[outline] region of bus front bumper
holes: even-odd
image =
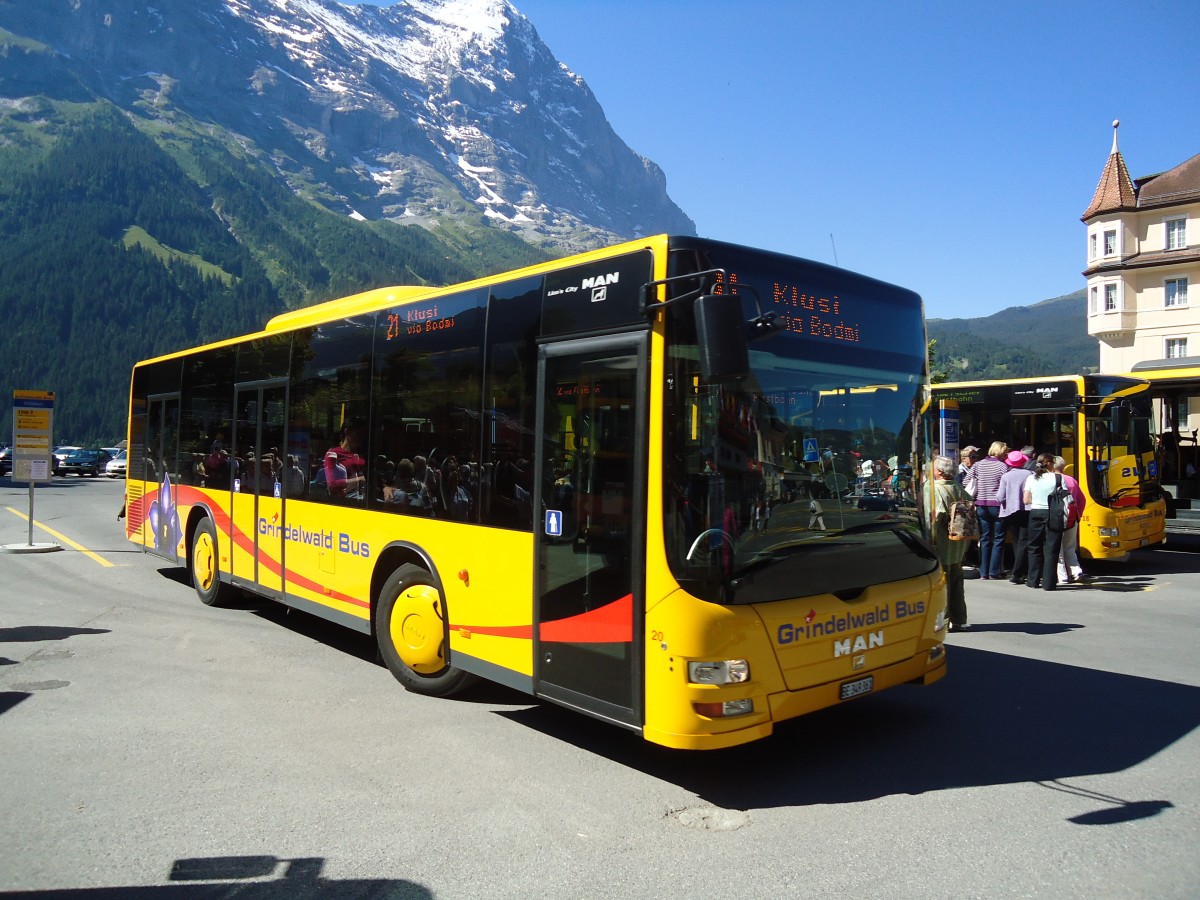
[[[758,718],[745,728],[717,733],[702,733],[684,734],[662,731],[647,727],[643,729],[643,737],[652,742],[679,749],[719,749],[747,743],[772,735],[775,723],[848,702],[840,699],[841,681],[836,681],[798,690],[773,693],[766,696],[769,718],[765,722]],[[871,694],[903,684],[931,685],[946,675],[946,655],[944,645],[939,642],[929,654],[937,653],[936,660],[925,654],[869,672],[874,679]]]

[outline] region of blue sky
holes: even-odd
[[[1084,287],[1085,231],[1079,217],[1090,201],[1112,144],[1112,119],[1120,119],[1120,147],[1134,178],[1170,169],[1200,152],[1200,69],[1193,61],[1200,31],[1200,4],[1190,0],[972,3],[820,2],[796,0],[513,0],[557,58],[586,80],[622,140],[665,170],[669,194],[705,235],[837,264],[920,292],[930,318],[977,317],[1069,293]]]

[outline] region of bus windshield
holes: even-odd
[[[927,573],[937,566],[915,513],[912,420],[920,405],[925,363],[925,339],[917,294],[826,266],[776,255],[706,244],[707,254],[678,253],[673,259],[673,274],[717,269],[705,291],[737,295],[746,320],[773,314],[774,331],[750,344],[750,375],[742,381],[706,384],[698,368],[694,328],[685,302],[668,306],[667,420],[665,457],[666,552],[676,578],[694,595],[719,603],[755,603],[830,592],[848,600],[869,586]]]
[[[1139,506],[1144,502],[1156,500],[1161,496],[1151,428],[1151,403],[1148,393],[1125,401],[1129,412],[1116,428],[1109,408],[1104,408],[1093,415],[1089,408],[1086,420],[1087,436],[1087,478],[1091,493],[1097,501],[1108,506]]]

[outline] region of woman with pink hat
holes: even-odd
[[[1023,487],[1029,473],[1025,468],[1029,458],[1020,450],[1011,450],[1003,459],[1009,470],[1002,476],[1000,486],[1000,519],[1004,524],[1005,532],[1012,535],[1014,550],[1013,565],[1008,579],[1014,583],[1023,583],[1028,572],[1028,525],[1029,515],[1023,499]]]

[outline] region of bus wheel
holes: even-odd
[[[474,679],[467,673],[447,665],[445,647],[446,640],[441,596],[429,573],[418,566],[405,564],[392,573],[381,590],[376,615],[376,633],[378,645],[385,664],[397,680],[412,692],[432,696],[449,696],[467,687]]]
[[[200,599],[204,604],[212,606],[220,605],[225,593],[226,586],[220,581],[218,546],[215,526],[210,518],[205,517],[197,525],[193,538],[190,566],[193,584]]]

